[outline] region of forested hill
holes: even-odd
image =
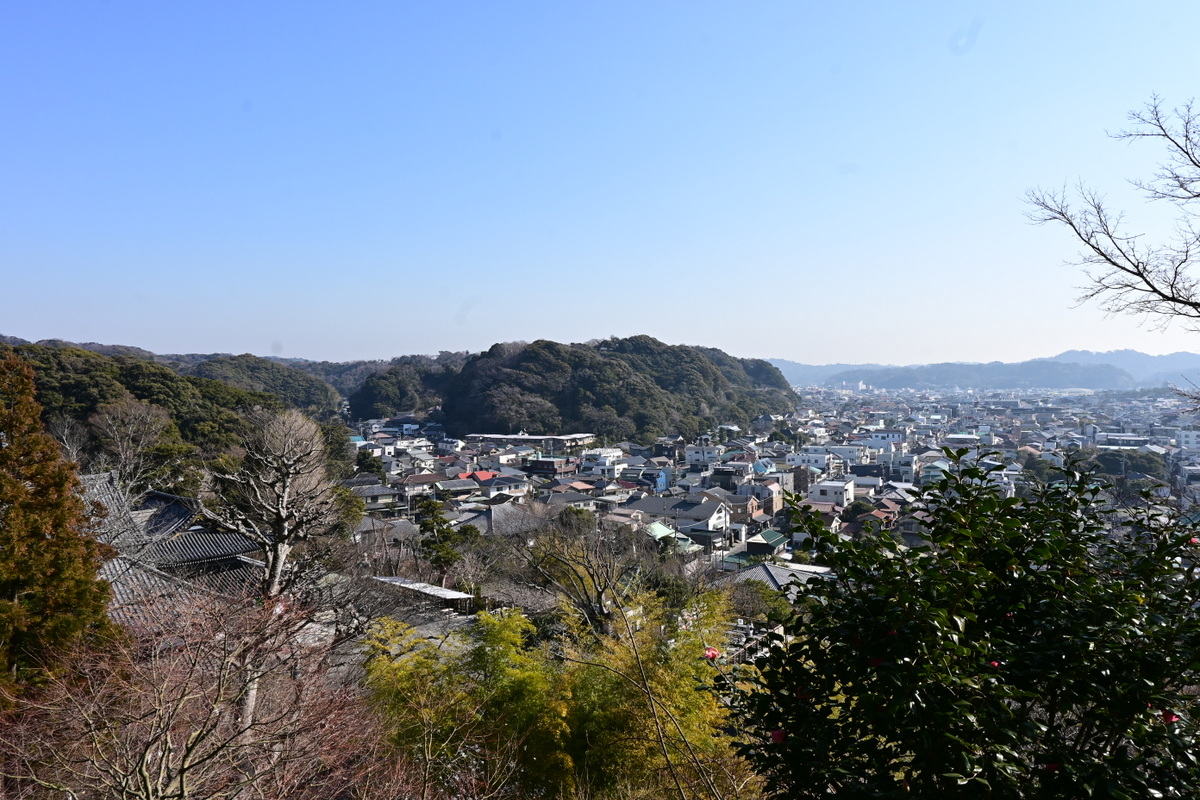
[[[450,358],[411,360],[372,377],[349,398],[353,417],[376,417],[429,406],[440,397],[446,426],[452,433],[487,432],[491,433],[589,431],[611,440],[650,437],[677,432],[687,437],[726,422],[745,423],[762,413],[787,413],[798,400],[780,372],[765,360],[735,358],[717,349],[665,344],[646,335],[584,344],[564,344],[548,341],[498,344],[458,365]]]
[[[38,402],[43,407],[43,418],[51,428],[60,428],[67,420],[84,426],[98,414],[132,400],[165,411],[173,428],[169,435],[203,452],[214,453],[222,451],[237,443],[242,424],[236,410],[255,406],[278,407],[283,405],[275,395],[238,389],[220,381],[202,377],[181,375],[164,365],[145,358],[126,355],[107,356],[96,352],[70,347],[24,344],[15,346],[16,353],[33,367]]]
[[[339,392],[323,377],[278,359],[270,359],[248,354],[236,356],[225,354],[198,354],[162,355],[133,346],[70,342],[56,339],[42,340],[35,344],[16,337],[0,336],[0,343],[15,346],[19,352],[72,351],[76,356],[68,358],[39,355],[34,359],[43,371],[53,370],[38,380],[55,382],[64,364],[93,367],[106,361],[113,365],[126,365],[141,362],[142,371],[155,371],[145,365],[149,363],[180,375],[212,380],[246,392],[271,394],[285,405],[302,410],[319,418],[324,418],[336,414],[340,405]],[[80,360],[81,350],[97,355],[101,360]],[[113,369],[101,370],[111,373]]]
[[[340,406],[340,395],[326,380],[288,364],[248,354],[235,356],[222,355],[185,366],[176,367],[182,374],[217,380],[243,390],[265,392],[276,395],[287,405],[314,413],[318,418],[335,414]]]
[[[126,395],[169,409],[187,438],[210,444],[227,437],[234,410],[248,404],[276,402],[326,417],[336,410],[339,394],[348,396],[351,418],[376,418],[439,408],[450,433],[526,431],[530,433],[593,432],[609,440],[644,439],[675,432],[689,437],[723,423],[743,424],[764,413],[787,414],[799,400],[780,371],[766,360],[736,358],[718,349],[666,344],[646,335],[574,345],[547,341],[497,344],[480,354],[442,352],[439,356],[402,356],[389,361],[320,362],[217,354],[160,355],[135,347],[49,340],[32,344],[14,337],[0,337],[34,363],[39,388],[49,413],[85,420],[99,407]]]

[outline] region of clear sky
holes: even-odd
[[[1200,4],[1173,2],[618,2],[207,2],[5,3],[0,13],[0,334],[136,345],[158,352],[244,352],[339,360],[486,348],[496,341],[545,338],[568,342],[644,332],[669,342],[716,346],[740,356],[781,357],[809,363],[1021,360],[1071,349],[1200,350],[1200,334],[1152,330],[1074,302],[1083,275],[1063,263],[1075,250],[1062,230],[1032,226],[1024,219],[1026,188],[1086,181],[1133,204],[1123,181],[1150,170],[1160,153],[1106,138],[1155,93],[1174,105],[1198,94]]]

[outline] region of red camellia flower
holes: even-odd
[[[989,662],[988,662],[991,667],[997,667],[999,666],[999,662],[994,660]]]
[[[1189,539],[1189,543],[1192,544],[1200,544],[1200,538],[1194,537],[1193,537]]]
[[[704,658],[711,660],[715,660],[720,656],[720,652],[717,648],[710,646],[705,648],[704,654]]]
[[[1179,721],[1180,717],[1173,712],[1169,710],[1163,710],[1161,713],[1162,720],[1166,723],[1170,723]]]
[[[777,744],[781,743],[785,740],[786,736],[786,732],[782,730],[773,730],[770,734],[772,741]]]
[[[1061,770],[1061,764],[1057,763],[1049,763],[1042,766],[1042,770],[1050,772],[1056,772]]]
[[[869,665],[872,667],[879,667],[884,663],[882,658],[874,657],[869,660]]]

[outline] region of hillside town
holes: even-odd
[[[15,411],[3,425],[7,532],[31,544],[7,551],[26,597],[51,597],[75,628],[41,625],[40,640],[12,638],[8,670],[33,687],[0,737],[0,757],[19,760],[20,797],[37,798],[44,782],[122,792],[149,760],[162,771],[148,798],[171,797],[173,783],[198,771],[214,792],[236,783],[252,763],[257,787],[280,781],[269,797],[614,797],[676,796],[758,798],[775,794],[779,745],[827,748],[832,761],[874,735],[853,721],[859,701],[898,703],[906,730],[947,730],[946,715],[1026,682],[976,682],[979,665],[1036,664],[1036,705],[1069,680],[1079,715],[1097,715],[1119,741],[1128,722],[1107,712],[1106,675],[1138,676],[1133,706],[1176,728],[1196,697],[1190,673],[1165,672],[1138,653],[1187,649],[1200,625],[1200,544],[1194,512],[1200,475],[1200,422],[1196,399],[1172,390],[943,390],[789,385],[770,363],[638,337],[583,344],[501,344],[477,356],[299,367],[243,355],[155,361],[142,355],[18,341],[0,363]],[[1031,739],[1006,782],[1045,781],[1043,744]],[[967,695],[914,705],[913,693],[962,684]],[[160,730],[206,742],[195,750],[161,750]],[[53,546],[44,545],[44,514],[68,514]],[[113,737],[136,744],[108,767]],[[364,384],[328,384],[346,367]],[[818,697],[803,663],[824,677]],[[919,773],[938,782],[950,766]],[[1098,635],[1116,637],[1089,656]],[[847,680],[870,690],[848,697]],[[907,780],[885,771],[881,785]]]
[[[1001,497],[1021,497],[1074,461],[1100,471],[1115,510],[1153,502],[1188,508],[1195,502],[1200,481],[1200,419],[1193,400],[1172,392],[1029,392],[940,394],[926,391],[837,390],[811,387],[801,390],[805,402],[787,415],[761,415],[746,426],[724,424],[691,440],[667,435],[650,442],[606,442],[587,432],[475,433],[453,439],[429,411],[354,422],[349,440],[357,470],[341,484],[361,502],[362,518],[352,529],[355,573],[392,598],[378,606],[397,614],[396,596],[412,601],[407,618],[417,624],[465,623],[476,609],[515,606],[533,614],[554,604],[554,591],[517,591],[488,568],[458,553],[440,570],[433,570],[421,549],[430,532],[421,522],[435,508],[447,530],[469,530],[499,541],[540,529],[568,509],[586,513],[597,531],[622,531],[696,582],[759,581],[778,591],[822,573],[809,552],[809,527],[796,524],[796,513],[811,515],[825,531],[846,540],[886,534],[909,546],[923,543],[923,510],[913,502],[956,468],[955,457],[982,465]],[[105,569],[118,594],[145,592],[143,567],[184,578],[209,590],[251,593],[260,572],[261,544],[196,514],[195,501],[153,491],[131,508],[102,475],[89,478],[91,492],[110,508],[107,539],[123,556]]]
[[[1178,620],[1194,618],[1193,582],[1177,579],[1196,562],[1193,512],[1200,480],[1200,416],[1195,399],[1171,390],[950,392],[797,386],[791,411],[718,424],[696,435],[649,435],[618,441],[580,430],[449,433],[438,406],[373,419],[313,418],[292,407],[241,406],[235,446],[204,463],[187,494],[170,489],[175,449],[147,440],[121,454],[114,432],[168,422],[145,402],[121,399],[87,418],[95,437],[82,497],[95,514],[76,541],[99,567],[91,612],[124,631],[93,667],[91,650],[63,656],[83,678],[55,672],[2,745],[23,761],[21,785],[37,786],[44,776],[115,788],[145,759],[162,763],[165,784],[197,768],[216,786],[236,776],[218,758],[245,758],[265,780],[292,780],[279,796],[298,796],[307,768],[358,796],[414,796],[572,797],[580,784],[611,798],[639,796],[623,782],[636,764],[637,784],[664,788],[680,773],[729,797],[771,795],[773,774],[737,754],[738,742],[781,744],[794,740],[770,704],[784,705],[807,727],[832,724],[828,709],[847,703],[842,682],[857,669],[904,672],[905,653],[927,650],[943,672],[913,680],[938,686],[978,667],[1053,656],[1035,626],[1069,624],[1093,601],[1166,647],[1179,638]],[[1022,607],[1038,607],[1028,630],[1015,628],[1016,609],[992,619],[987,592],[952,618],[972,644],[941,636],[943,586],[961,581],[1002,597],[1020,585]],[[1119,670],[1101,658],[1069,675],[1082,686],[1135,668],[1136,649],[1114,648]],[[1192,685],[1148,673],[1145,685],[1171,704],[1160,716],[1174,724]],[[191,756],[156,750],[160,725],[189,736],[225,732]],[[102,768],[108,739],[119,732],[141,747],[108,778]],[[61,452],[58,468],[70,473],[71,429],[16,439]],[[34,374],[10,355],[30,430],[42,425],[32,398]],[[786,671],[810,663],[829,677],[822,706],[788,700],[810,696],[806,678]],[[1091,561],[1108,585],[1083,591],[1070,570]],[[161,684],[170,696],[130,715],[127,705]],[[839,752],[862,735],[835,723]],[[1040,774],[1042,756],[1031,749],[1020,774]],[[1095,635],[1085,613],[1069,646]],[[347,744],[356,730],[377,730],[370,746]],[[114,695],[106,693],[113,670],[130,677]],[[206,699],[211,686],[228,686],[234,700]],[[1149,605],[1141,593],[1151,585],[1166,586]],[[1046,681],[1064,674],[1056,662],[1046,662]],[[98,705],[79,716],[77,694]],[[982,565],[1004,551],[1003,569]],[[746,730],[720,736],[732,720]],[[66,395],[42,394],[62,408]]]
[[[939,482],[952,467],[948,450],[985,463],[993,480],[1008,498],[1074,460],[1102,454],[1124,460],[1112,488],[1146,490],[1158,501],[1193,504],[1200,479],[1200,422],[1194,400],[1168,392],[1115,393],[1011,393],[940,395],[930,392],[807,390],[805,405],[789,415],[762,415],[745,428],[726,424],[691,441],[668,435],[648,444],[629,442],[604,443],[587,433],[548,435],[476,433],[462,439],[447,438],[437,424],[424,425],[418,415],[362,421],[352,441],[361,457],[379,459],[380,473],[362,472],[346,483],[365,504],[371,530],[390,528],[402,542],[418,498],[432,497],[444,503],[453,525],[470,524],[490,534],[522,516],[567,507],[594,512],[604,528],[630,527],[700,567],[731,571],[762,561],[804,563],[804,531],[792,531],[787,499],[819,516],[828,530],[849,537],[888,530],[914,543],[920,540],[921,516],[907,510],[921,490]]]

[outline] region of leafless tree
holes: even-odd
[[[1159,243],[1147,241],[1142,234],[1125,230],[1123,214],[1110,208],[1101,194],[1082,184],[1074,192],[1036,189],[1029,192],[1030,219],[1038,223],[1056,223],[1066,226],[1082,246],[1078,262],[1089,278],[1082,300],[1097,299],[1108,312],[1144,315],[1164,325],[1179,319],[1190,329],[1200,333],[1200,278],[1193,270],[1195,259],[1200,256],[1200,229],[1197,225],[1200,195],[1200,113],[1190,101],[1175,109],[1165,109],[1159,97],[1153,97],[1143,110],[1129,113],[1131,127],[1113,135],[1122,140],[1152,139],[1166,149],[1165,159],[1151,179],[1130,181],[1148,200],[1165,202],[1175,209],[1174,235]]]
[[[64,414],[57,414],[47,422],[46,429],[58,442],[66,459],[73,462],[81,467],[87,467],[86,460],[91,444],[90,435],[86,426],[77,420]]]
[[[91,468],[101,471],[112,470],[118,483],[133,502],[145,494],[154,476],[165,468],[154,450],[171,424],[170,416],[166,410],[137,400],[129,396],[116,402],[100,406],[88,421],[97,447]]]
[[[346,504],[329,477],[324,439],[317,423],[295,410],[278,412],[257,410],[247,415],[248,431],[243,442],[244,452],[229,469],[213,469],[201,498],[202,512],[218,524],[239,532],[259,545],[266,565],[262,586],[262,597],[270,599],[283,592],[288,576],[289,558],[296,547],[307,540],[330,533],[345,520]]]
[[[482,586],[494,572],[497,558],[503,552],[497,548],[482,546],[465,551],[460,561],[452,568],[452,572],[455,584],[466,589]]]
[[[617,605],[621,600],[634,594],[640,589],[646,558],[653,555],[649,541],[639,552],[635,535],[627,530],[601,530],[593,513],[568,508],[555,515],[547,511],[546,522],[536,530],[504,536],[514,566],[518,569],[517,577],[554,592],[597,634],[612,635],[619,616]]]
[[[202,798],[312,798],[349,797],[352,789],[370,788],[372,796],[393,797],[398,777],[360,692],[345,681],[331,657],[333,644],[302,610],[215,599],[211,603],[199,604],[161,624],[145,626],[104,643],[103,650],[85,646],[67,654],[66,668],[50,672],[47,684],[34,694],[8,699],[13,705],[10,718],[0,720],[0,794],[20,800],[40,798],[159,800],[198,800]],[[246,697],[257,693],[257,702],[247,705]]]

